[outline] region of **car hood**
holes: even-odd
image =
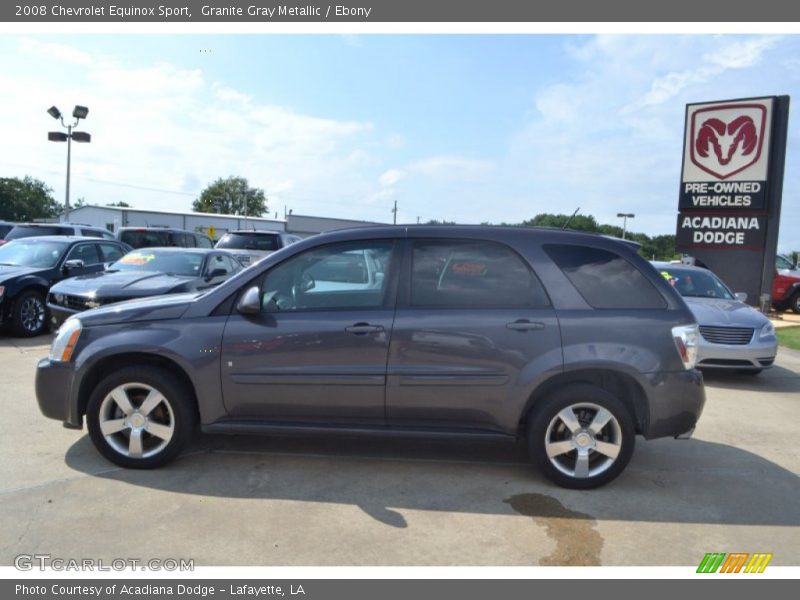
[[[36,274],[43,271],[50,270],[46,268],[18,266],[0,265],[0,283],[15,278],[27,275]]]
[[[759,328],[768,322],[767,318],[760,312],[746,304],[738,301],[712,298],[683,297],[686,303],[694,315],[699,325],[714,326],[746,327]]]
[[[94,297],[102,299],[117,297],[125,297],[155,295],[167,293],[194,280],[193,276],[176,276],[155,272],[127,271],[117,271],[115,272],[102,272],[66,279],[52,287],[50,292],[64,294]]]
[[[78,318],[87,326],[93,326],[144,321],[175,319],[182,316],[199,293],[188,293],[149,297],[110,304],[79,313]]]

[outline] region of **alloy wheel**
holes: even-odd
[[[135,459],[149,458],[161,452],[169,443],[175,433],[175,415],[168,399],[154,387],[143,383],[127,383],[118,386],[109,392],[102,401],[99,412],[99,427],[108,445],[123,456]]]
[[[20,308],[20,321],[26,332],[34,333],[42,329],[44,325],[46,312],[44,304],[42,300],[33,294],[24,299]]]
[[[596,476],[606,471],[614,464],[622,449],[622,431],[619,421],[610,411],[594,403],[582,402],[570,405],[558,412],[551,420],[545,432],[545,450],[549,461],[558,471],[570,477],[584,479]]]

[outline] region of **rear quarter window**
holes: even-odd
[[[631,263],[621,256],[608,250],[584,246],[549,244],[544,246],[544,250],[569,280],[588,304],[597,309],[662,309],[667,307],[666,300],[652,283]]]

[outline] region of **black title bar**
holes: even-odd
[[[0,3],[0,21],[5,22],[323,22],[642,22],[701,22],[716,23],[787,22],[800,21],[800,4],[781,0],[702,0],[673,0],[657,2],[643,2],[639,0],[561,0],[557,2],[524,0],[342,0],[338,3],[326,2],[289,3],[272,0],[64,0],[49,1],[14,0]]]

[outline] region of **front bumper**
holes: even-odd
[[[710,343],[701,337],[698,346],[697,368],[726,369],[764,369],[769,368],[773,365],[777,351],[777,339],[773,336],[760,340],[754,336],[754,340],[745,345],[733,345]]]
[[[83,423],[82,417],[79,415],[78,408],[72,400],[73,396],[74,373],[73,364],[52,362],[47,358],[43,358],[37,365],[35,380],[35,387],[37,400],[40,410],[45,417],[62,421],[65,426],[71,428],[81,428]]]
[[[67,318],[75,314],[79,314],[81,311],[48,302],[47,306],[51,316],[51,322],[56,328],[62,324]]]
[[[646,439],[665,437],[679,437],[684,438],[691,434],[702,412],[705,402],[705,393],[702,374],[696,369],[678,372],[654,373],[647,375],[649,406],[649,420],[643,434]]]

